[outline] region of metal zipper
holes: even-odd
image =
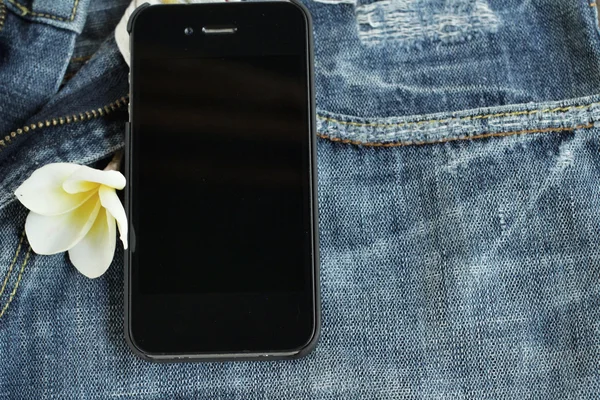
[[[6,5],[5,5],[3,0],[0,0],[0,31],[3,29],[6,17],[7,12],[6,9]]]
[[[11,132],[2,139],[0,139],[0,152],[11,143],[11,141],[19,135],[47,127],[55,126],[87,121],[103,116],[107,115],[127,105],[128,103],[129,96],[125,96],[103,107],[83,112],[78,114],[74,114],[66,116],[49,119],[28,125]]]

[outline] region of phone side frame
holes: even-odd
[[[285,360],[301,358],[311,353],[316,347],[321,334],[320,258],[319,243],[318,184],[315,83],[314,72],[314,39],[312,18],[307,8],[300,2],[293,0],[282,0],[291,3],[302,11],[306,21],[307,41],[307,63],[310,119],[309,124],[309,138],[310,200],[312,229],[311,229],[313,253],[312,262],[312,274],[314,314],[313,320],[314,328],[311,338],[305,345],[296,350],[288,352],[258,353],[190,354],[153,354],[145,352],[136,344],[132,334],[131,325],[131,249],[135,249],[135,232],[130,218],[128,218],[130,248],[124,252],[124,331],[127,344],[135,355],[147,361],[167,363],[172,362],[200,362]],[[132,146],[131,137],[132,125],[131,104],[133,100],[133,83],[134,77],[130,71],[129,80],[129,118],[125,128],[125,175],[128,183],[125,188],[125,207],[128,217],[131,216],[131,175],[132,159],[131,154]],[[127,25],[127,29],[130,36],[130,66],[133,65],[133,59],[135,54],[132,34],[135,28],[135,21],[143,11],[151,7],[168,7],[168,5],[152,5],[145,3],[137,8],[131,15]],[[262,1],[259,3],[278,2],[282,1]]]

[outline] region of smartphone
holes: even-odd
[[[312,33],[310,15],[302,5],[288,1],[268,2],[159,5],[138,8],[129,22],[131,46],[130,117],[126,142],[127,149],[126,175],[128,179],[125,202],[130,224],[130,249],[126,254],[126,337],[134,352],[150,361],[296,358],[306,354],[314,347],[319,334],[320,314],[318,283],[318,258]]]

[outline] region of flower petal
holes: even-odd
[[[120,234],[120,238],[123,243],[124,249],[127,249],[128,245],[128,229],[126,213],[122,204],[114,188],[112,188],[102,185],[99,189],[99,195],[102,206],[107,209],[107,210],[116,220]]]
[[[97,189],[100,185],[99,183],[79,180],[66,180],[62,185],[62,189],[66,192],[70,194],[75,194],[92,190]]]
[[[107,210],[101,210],[92,227],[86,236],[69,251],[69,257],[74,266],[84,275],[89,278],[96,278],[104,274],[109,267],[113,259],[116,245],[116,233],[115,220]]]
[[[77,244],[88,232],[94,223],[101,208],[99,197],[95,195],[79,207],[72,211],[67,213],[55,216],[46,216],[31,212],[28,215],[25,226],[27,237],[32,248],[37,254],[44,254],[46,255],[59,253],[68,250]]]
[[[83,165],[82,167],[73,173],[68,179],[63,182],[63,189],[69,193],[77,193],[90,185],[95,183],[104,185],[118,189],[122,189],[125,187],[126,181],[125,177],[118,171],[111,170],[105,171],[94,169]]]
[[[74,195],[66,192],[62,186],[64,181],[76,171],[82,167],[81,165],[66,163],[52,163],[44,166],[35,171],[31,176],[20,185],[15,192],[16,197],[25,207],[37,214],[49,216],[58,215],[69,212],[78,207],[94,195],[94,191],[84,192],[78,193]]]

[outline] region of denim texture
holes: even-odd
[[[85,26],[64,28],[51,21],[23,14],[11,2],[0,37],[0,203],[0,399],[146,398],[151,399],[597,399],[600,395],[600,139],[600,45],[596,8],[586,1],[415,0],[395,1],[306,1],[315,23],[321,271],[323,326],[319,347],[305,359],[291,361],[189,364],[152,364],[135,357],[127,347],[123,335],[123,257],[120,249],[105,277],[88,281],[69,264],[66,255],[36,256],[21,235],[27,213],[11,193],[33,170],[46,163],[63,161],[94,165],[122,146],[128,71],[109,32],[119,20],[125,1],[80,2],[79,14],[88,16]],[[37,58],[29,51],[48,39],[33,33],[56,35],[46,58]],[[15,101],[9,94],[28,89],[37,95]],[[96,52],[88,61],[71,61],[88,50]],[[74,3],[60,0],[56,13]],[[18,79],[23,74],[32,76],[28,86]],[[76,74],[67,80],[63,75],[70,67]]]
[[[80,33],[86,21],[88,4],[91,0],[3,0],[9,9],[27,21],[43,23],[55,27]]]
[[[383,0],[334,5],[317,3],[309,3],[314,20],[316,39],[317,105],[320,111],[372,118],[418,115],[521,103],[568,99],[596,94],[600,83],[597,22],[594,18],[595,9],[589,1],[457,0]]]

